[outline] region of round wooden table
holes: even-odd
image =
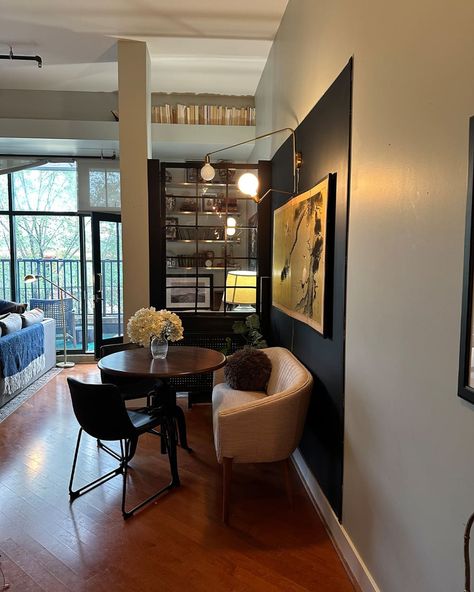
[[[131,378],[154,378],[161,379],[164,385],[157,393],[157,399],[165,401],[165,409],[166,429],[170,436],[167,440],[168,441],[172,480],[171,486],[180,485],[177,463],[176,444],[177,437],[175,419],[178,423],[181,445],[189,450],[186,438],[186,430],[183,411],[176,403],[176,392],[168,383],[167,378],[205,373],[213,371],[225,365],[227,359],[222,353],[206,348],[183,346],[170,346],[166,359],[152,359],[149,348],[139,348],[120,351],[106,356],[99,360],[98,365],[99,369],[107,374]]]
[[[106,373],[128,377],[155,378],[167,378],[211,372],[225,365],[226,359],[222,353],[206,348],[183,346],[170,346],[165,360],[152,359],[149,348],[140,348],[121,351],[106,356],[98,362],[98,367]]]

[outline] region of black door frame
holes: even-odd
[[[102,309],[102,274],[101,259],[100,236],[100,221],[121,223],[121,215],[114,213],[92,212],[91,217],[92,250],[93,286],[94,318],[94,353],[96,358],[100,358],[100,349],[102,345],[114,344],[123,342],[123,335],[116,337],[104,339],[102,335],[103,326]]]

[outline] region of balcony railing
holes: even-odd
[[[23,281],[24,276],[30,274],[39,275],[58,284],[77,298],[79,302],[75,304],[76,313],[82,314],[82,297],[83,291],[88,314],[91,314],[93,309],[93,282],[92,261],[86,260],[85,265],[86,286],[81,280],[81,261],[74,259],[17,259],[16,264],[16,276],[17,280],[16,293],[16,301],[28,303],[31,298],[55,299],[59,297],[58,290],[41,277],[36,283],[26,285]],[[101,267],[102,277],[102,313],[103,317],[120,315],[123,309],[121,284],[122,284],[122,260],[107,259],[102,261]],[[9,301],[12,297],[11,282],[11,263],[9,259],[0,259],[0,298]]]

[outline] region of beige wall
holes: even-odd
[[[474,447],[474,408],[456,396],[458,363],[469,115],[474,115],[474,34],[474,5],[473,1],[408,0],[392,3],[369,0],[354,2],[346,0],[290,0],[257,92],[258,133],[288,125],[298,125],[353,54],[354,58],[354,85],[352,167],[348,265],[345,452],[343,524],[382,592],[452,592],[463,589],[462,541],[465,521],[474,508],[474,465],[471,452]],[[253,157],[269,157],[261,144]]]
[[[119,127],[121,188],[121,205],[123,236],[124,309],[125,323],[137,309],[149,306],[149,257],[147,160],[151,155],[151,139],[149,74],[150,62],[146,43],[133,41],[118,40],[119,107],[120,117]]]

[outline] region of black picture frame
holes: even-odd
[[[172,309],[202,310],[211,309],[212,305],[213,279],[213,274],[188,275],[184,274],[167,275],[166,282],[166,307]]]
[[[474,251],[474,235],[473,231],[474,219],[473,201],[474,197],[474,117],[470,117],[469,126],[469,159],[467,200],[465,234],[464,263],[463,289],[462,304],[460,349],[458,383],[458,396],[474,404],[474,387],[469,385],[471,370],[472,321],[473,309]]]
[[[217,205],[218,193],[207,193],[202,195],[202,212],[211,212],[215,213],[217,209]]]
[[[178,237],[178,227],[179,219],[176,217],[166,217],[166,239],[169,240],[176,240]]]
[[[207,183],[202,177],[200,172],[201,170],[202,164],[198,163],[197,162],[196,166],[186,167],[186,183]]]

